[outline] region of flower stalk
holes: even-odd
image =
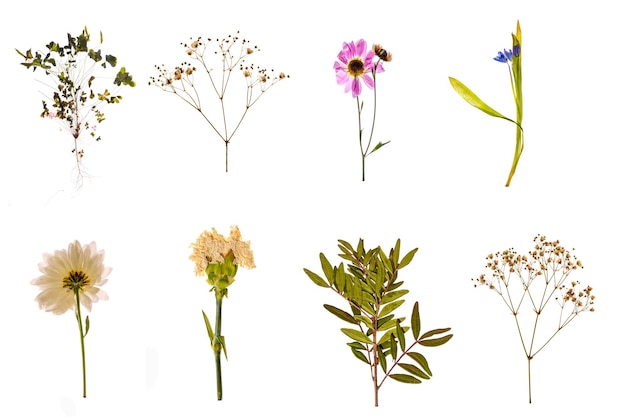
[[[483,285],[496,292],[502,299],[513,317],[527,362],[528,392],[529,403],[532,403],[531,362],[565,326],[581,313],[587,311],[593,312],[595,296],[590,286],[579,288],[580,283],[576,281],[569,281],[569,277],[574,270],[583,268],[581,261],[561,246],[560,241],[550,241],[539,235],[534,238],[535,246],[527,255],[521,255],[512,249],[488,255],[486,267],[491,273],[491,278],[483,274],[473,280],[476,286]],[[549,316],[548,308],[556,309],[558,313],[558,320],[555,327],[546,329],[540,332],[540,318]],[[532,312],[530,323],[521,319],[526,316],[519,312],[526,304]],[[539,333],[549,335],[543,343],[538,342]],[[516,283],[521,284],[521,290],[516,288]],[[526,338],[523,328],[527,329]],[[533,286],[535,282],[540,283]]]
[[[83,393],[83,398],[86,398],[86,367],[85,350],[84,339],[89,329],[89,319],[87,315],[86,322],[86,329],[84,333],[83,331],[82,318],[81,314],[80,303],[80,299],[79,292],[80,290],[77,286],[74,290],[76,301],[76,318],[78,323],[80,338],[81,349],[82,365],[82,371]]]
[[[358,125],[358,133],[362,166],[362,181],[365,181],[365,158],[389,142],[380,142],[370,150],[376,118],[377,105],[376,86],[376,73],[384,72],[383,61],[390,62],[393,56],[379,45],[374,45],[372,50],[367,50],[367,43],[362,39],[357,42],[344,43],[342,50],[338,55],[338,61],[334,62],[337,84],[345,84],[345,92],[351,91],[354,99],[356,97]],[[363,139],[362,114],[364,103],[360,98],[362,91],[361,80],[373,91],[373,98],[374,102],[371,128],[366,148],[364,148]],[[373,62],[376,55],[377,60]]]
[[[490,116],[500,118],[508,121],[516,125],[516,145],[513,160],[508,178],[505,186],[509,188],[524,148],[524,134],[522,126],[523,110],[522,87],[522,46],[521,42],[522,36],[519,20],[517,23],[516,32],[512,34],[512,49],[500,51],[494,59],[498,62],[507,64],[508,68],[512,91],[516,109],[516,119],[514,120],[505,116],[488,105],[482,100],[465,85],[453,77],[448,78],[454,90],[467,102]]]
[[[197,63],[198,67],[186,61],[177,66],[171,71],[164,66],[154,65],[159,75],[150,77],[149,85],[153,85],[177,96],[201,114],[204,119],[223,142],[225,146],[225,172],[229,172],[229,145],[242,123],[249,110],[260,98],[263,94],[277,83],[290,77],[282,72],[275,74],[273,69],[260,68],[254,64],[247,64],[248,56],[261,50],[248,40],[239,38],[239,31],[235,36],[229,35],[225,38],[220,39],[202,38],[191,39],[189,43],[181,43],[188,57]],[[234,119],[229,119],[225,97],[232,80],[232,71],[240,70],[246,88],[243,108]],[[214,96],[218,100],[221,113],[217,119],[210,118],[201,102],[201,89],[196,80],[196,75],[199,67],[207,74]],[[221,71],[214,71],[208,57],[219,56],[221,60]],[[212,50],[206,51],[212,41],[217,42],[217,47]]]
[[[247,268],[255,268],[254,261],[249,241],[242,241],[238,226],[233,226],[228,239],[217,233],[214,228],[211,233],[204,231],[192,245],[193,251],[190,259],[196,263],[196,275],[206,275],[206,281],[211,286],[210,291],[214,292],[216,301],[215,312],[215,331],[203,309],[202,314],[215,360],[217,400],[222,401],[223,393],[221,357],[223,351],[224,357],[228,360],[225,338],[222,334],[222,312],[223,300],[228,294],[228,289],[235,280],[235,276],[240,265]]]
[[[105,267],[103,263],[104,251],[97,251],[95,242],[82,246],[76,241],[68,246],[67,250],[59,250],[52,254],[44,254],[44,261],[39,264],[39,269],[43,274],[30,282],[40,287],[41,291],[36,300],[39,304],[40,308],[58,315],[73,310],[77,321],[80,339],[81,351],[82,379],[82,396],[86,398],[87,390],[85,340],[90,328],[90,320],[87,314],[83,327],[82,306],[89,312],[94,302],[108,299],[108,294],[98,287],[108,282],[106,278],[111,271],[111,267]]]

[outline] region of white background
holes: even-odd
[[[624,391],[621,329],[623,325],[624,144],[623,19],[617,2],[474,1],[416,2],[345,2],[236,1],[224,2],[83,2],[18,2],[2,13],[0,47],[3,58],[0,158],[0,322],[0,414],[13,416],[210,415],[324,415],[410,413],[437,415],[469,414],[527,416],[553,413],[614,415]],[[319,271],[319,251],[338,264],[336,239],[356,243],[361,236],[368,247],[380,245],[387,250],[401,237],[404,253],[417,246],[421,249],[401,276],[410,292],[400,314],[408,316],[414,299],[420,301],[423,329],[452,326],[454,337],[446,346],[424,349],[435,376],[418,386],[386,381],[375,410],[367,367],[352,356],[339,329],[343,324],[323,309],[324,302],[343,307],[338,296],[311,283],[301,268]],[[470,280],[483,272],[485,255],[512,246],[525,253],[538,232],[573,248],[586,267],[572,276],[595,289],[597,312],[579,316],[533,362],[533,405],[527,403],[525,358],[511,318],[497,294],[473,286]],[[71,141],[52,121],[41,119],[39,74],[24,70],[14,49],[42,49],[51,39],[64,44],[67,31],[77,36],[85,24],[93,35],[104,32],[103,52],[115,55],[135,78],[138,87],[122,89],[122,103],[104,108],[108,119],[97,128],[103,140],[86,148],[85,163],[91,175],[78,194],[73,191]],[[179,44],[194,36],[222,37],[238,30],[262,49],[250,61],[290,74],[291,78],[274,86],[251,111],[231,145],[229,174],[223,173],[223,144],[199,115],[177,98],[147,84],[156,64],[176,65],[187,58]],[[79,340],[73,315],[54,316],[36,308],[37,288],[30,285],[43,253],[66,247],[74,238],[85,244],[93,240],[106,251],[105,264],[114,268],[105,287],[111,300],[94,305],[87,339],[88,399],[81,398]],[[224,401],[216,402],[213,359],[200,311],[213,315],[214,298],[203,279],[194,275],[189,246],[203,229],[214,227],[226,235],[234,223],[252,244],[258,268],[240,271],[224,305],[223,333],[227,338],[230,362],[224,362]],[[378,114],[374,140],[392,142],[367,160],[367,181],[361,182],[354,99],[336,84],[332,66],[343,41],[361,39],[382,44],[394,57],[378,80]],[[457,77],[500,113],[515,115],[506,67],[491,58],[508,46],[518,18],[523,28],[524,120],[526,146],[510,188],[504,188],[514,150],[515,127],[470,107],[449,87],[448,76]],[[364,91],[365,110],[371,109],[371,90]]]

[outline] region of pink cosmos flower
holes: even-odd
[[[367,49],[367,43],[361,38],[356,44],[353,42],[348,43],[344,42],[342,50],[338,55],[338,61],[335,62],[334,67],[338,84],[345,84],[345,92],[352,91],[352,96],[356,97],[360,95],[362,90],[361,85],[361,78],[370,89],[374,88],[374,80],[370,74],[374,71],[377,72],[385,72],[381,61],[373,62],[374,56],[374,52]]]

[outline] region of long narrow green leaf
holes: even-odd
[[[397,320],[396,323],[396,333],[395,333],[398,338],[398,339],[400,346],[402,352],[405,352],[406,345],[404,333],[399,320]]]
[[[406,254],[402,259],[398,265],[398,269],[400,269],[408,265],[412,260],[414,256],[418,250],[418,248],[415,248]]]
[[[218,336],[219,342],[223,349],[223,350],[226,360],[228,360],[226,345],[225,341],[225,337],[223,335],[219,335],[221,336]]]
[[[389,374],[389,377],[397,381],[405,383],[418,384],[422,382],[422,381],[414,377],[414,376],[402,374]]]
[[[451,328],[440,328],[442,329],[437,329],[426,332],[419,338],[421,339],[425,339],[434,335],[444,333],[451,330]]]
[[[415,366],[415,365],[403,363],[399,363],[398,365],[403,369],[408,372],[420,378],[425,379],[430,379],[430,376],[425,373]]]
[[[209,338],[212,344],[213,342],[214,334],[209,320],[204,311],[202,309],[202,312],[204,320],[208,333]]]
[[[511,122],[519,126],[517,122],[503,115],[494,109],[489,106],[467,87],[462,83],[453,77],[449,77],[450,82],[455,91],[465,100],[470,104],[475,107],[479,109],[489,115],[503,119]]]
[[[385,305],[382,309],[380,313],[380,316],[386,316],[390,313],[396,309],[406,301],[404,300],[397,300]]]
[[[334,271],[332,266],[326,257],[323,253],[320,253],[320,260],[323,272],[328,282],[331,286],[334,284]]]
[[[355,357],[356,357],[369,365],[370,363],[370,362],[367,358],[364,353],[359,350],[352,348],[351,350]]]
[[[90,328],[90,323],[89,316],[86,316],[86,321],[85,319],[86,326],[85,331],[83,337],[86,337]]]
[[[378,357],[378,362],[380,365],[384,373],[388,372],[387,371],[387,365],[386,356],[383,351],[382,347],[379,345],[377,348]]]
[[[304,267],[304,271],[311,280],[317,285],[325,288],[329,288],[329,286],[320,276],[313,272],[305,268]]]
[[[394,334],[392,333],[391,332],[390,339],[390,346],[391,354],[393,359],[396,360],[397,356],[397,342]]]
[[[358,330],[346,328],[342,328],[341,331],[349,337],[356,341],[368,344],[373,344],[373,341],[367,336]]]
[[[381,304],[386,304],[391,302],[409,293],[409,290],[398,290],[396,291],[390,292],[384,295],[381,301]]]
[[[443,345],[444,344],[450,340],[453,336],[452,334],[439,338],[423,340],[418,341],[422,346],[426,346],[430,347]]]
[[[419,310],[419,305],[417,301],[416,301],[413,308],[411,319],[411,323],[412,333],[415,340],[417,340],[421,329],[421,324]]]
[[[366,346],[358,342],[350,342],[346,344],[352,348],[359,350],[365,350],[367,349]]]
[[[432,376],[432,373],[430,369],[427,361],[425,357],[421,354],[417,352],[408,352],[407,355],[417,362],[426,372],[429,376]]]
[[[368,154],[369,155],[373,153],[377,150],[384,146],[385,145],[391,142],[389,141],[385,142],[380,142],[377,144],[375,146]]]
[[[355,320],[353,316],[346,312],[338,308],[331,305],[325,304],[324,303],[323,307],[339,318],[349,323],[354,324],[358,324],[357,320]]]
[[[400,239],[397,239],[396,243],[392,251],[393,256],[391,257],[393,261],[394,265],[398,266],[399,262],[400,246],[401,242]]]
[[[336,272],[335,277],[335,285],[337,289],[340,293],[344,293],[346,286],[345,287],[346,279],[343,261],[337,268],[335,272]]]

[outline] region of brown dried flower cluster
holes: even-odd
[[[537,235],[534,240],[534,248],[525,255],[518,254],[513,248],[487,255],[486,267],[491,273],[481,275],[474,280],[474,286],[484,285],[498,293],[513,316],[528,363],[528,376],[529,402],[532,402],[530,362],[551,340],[581,312],[594,310],[595,295],[592,294],[592,287],[588,286],[580,289],[580,281],[572,281],[568,278],[572,272],[583,267],[583,263],[562,246],[559,240],[549,241],[545,236]],[[540,329],[539,319],[548,315],[545,310],[551,306],[557,311],[557,318],[553,322],[557,326]],[[524,305],[529,306],[532,311],[531,315],[520,314]],[[540,282],[531,288],[532,283]]]
[[[224,257],[232,250],[234,257],[233,264],[251,269],[255,267],[253,253],[250,247],[250,241],[241,241],[241,235],[238,226],[231,227],[230,236],[227,238],[220,234],[213,227],[211,232],[203,231],[195,242],[189,246],[193,249],[190,259],[196,264],[195,273],[199,276],[203,276],[209,263],[220,263],[224,261]]]
[[[193,38],[187,43],[180,43],[189,59],[196,60],[195,66],[185,61],[171,72],[163,65],[154,65],[158,72],[157,76],[151,76],[148,84],[156,86],[167,92],[173,93],[198,111],[225,144],[225,150],[226,172],[228,172],[228,146],[240,126],[248,111],[271,86],[284,79],[290,77],[282,72],[275,76],[273,69],[269,70],[246,63],[249,55],[259,52],[259,48],[245,39],[240,39],[239,32],[234,36],[230,35],[221,39],[213,39]],[[235,78],[232,74],[238,67],[241,71],[247,87],[240,90],[246,94],[245,100],[229,101],[225,99],[227,90]],[[212,95],[219,101],[222,115],[214,119],[205,112],[205,107],[201,106],[201,99],[205,91]],[[210,84],[210,88],[201,88],[196,82],[197,69],[204,70],[207,74]],[[232,106],[226,102],[244,104],[240,108],[238,114],[231,118],[226,116]],[[221,62],[218,67],[221,71],[214,69],[209,61],[215,56]]]

